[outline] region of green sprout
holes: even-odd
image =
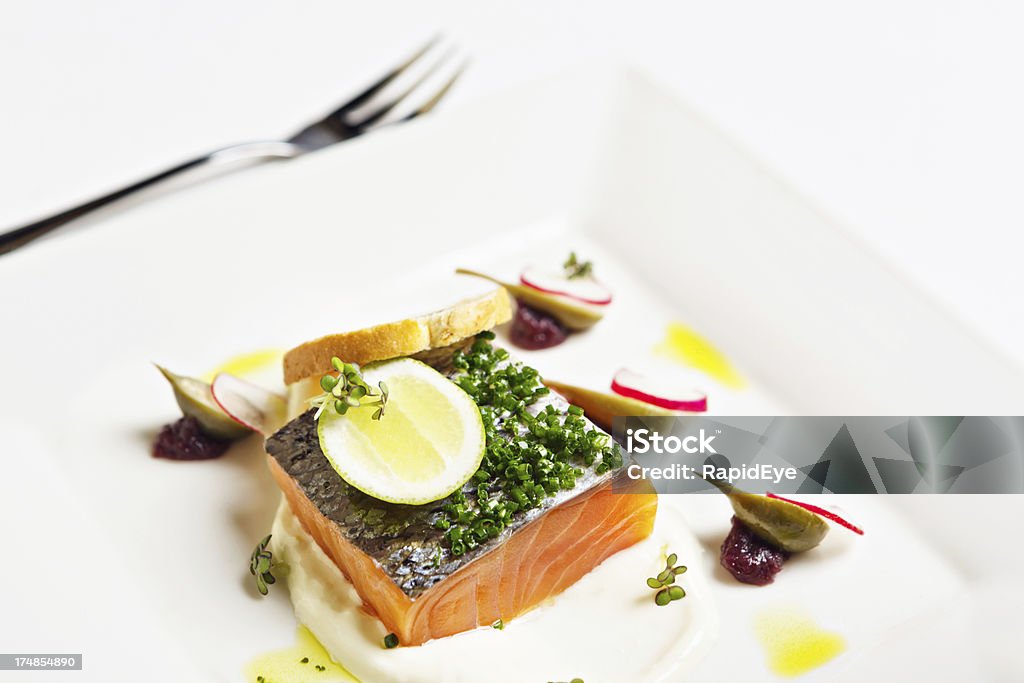
[[[655,577],[648,578],[646,582],[648,587],[657,591],[654,597],[655,605],[664,606],[674,601],[682,599],[686,594],[683,588],[675,584],[677,576],[687,572],[687,566],[675,565],[678,559],[677,554],[673,553],[666,558],[666,568]]]
[[[268,535],[258,543],[251,556],[250,563],[250,572],[255,578],[258,592],[265,597],[269,591],[268,586],[277,582],[272,571],[284,567],[283,563],[274,561],[272,552],[267,548],[272,535]]]
[[[593,265],[591,261],[586,261],[582,262],[578,261],[575,252],[571,252],[568,258],[563,264],[565,274],[568,279],[576,279],[591,276],[593,273]]]
[[[389,389],[384,381],[379,382],[377,390],[372,388],[363,380],[360,368],[357,364],[344,362],[337,357],[332,357],[331,362],[338,375],[326,374],[320,378],[320,386],[324,393],[309,400],[310,404],[317,409],[314,418],[318,420],[325,410],[332,408],[340,415],[345,415],[349,409],[367,405],[378,405],[372,416],[372,420],[380,420],[384,414],[389,396]]]

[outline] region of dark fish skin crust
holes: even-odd
[[[320,448],[314,417],[314,410],[310,410],[296,418],[266,440],[266,450],[293,479],[324,516],[333,521],[342,537],[376,561],[383,570],[408,597],[415,598],[456,571],[504,542],[511,535],[534,519],[614,476],[614,472],[597,475],[592,468],[583,468],[584,474],[577,479],[576,487],[547,498],[540,506],[515,517],[501,534],[458,556],[452,554],[445,543],[444,532],[434,527],[435,520],[442,516],[447,499],[420,506],[391,504],[366,495],[345,482],[334,469]],[[564,414],[569,404],[560,396],[552,392],[529,407],[534,414],[551,402]],[[475,496],[476,484],[471,480],[462,488],[468,500]]]

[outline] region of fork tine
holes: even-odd
[[[450,49],[444,56],[439,59],[432,65],[400,94],[394,97],[391,101],[361,120],[354,122],[354,125],[361,129],[368,127],[376,123],[393,110],[418,88],[430,77],[436,73],[450,58],[454,53],[454,49]]]
[[[444,98],[469,65],[469,59],[463,61],[449,78],[439,89],[435,94],[419,107],[403,117],[401,121],[407,121],[429,112],[437,105],[440,100]]]
[[[408,58],[366,89],[343,104],[324,118],[331,118],[341,116],[350,111],[358,108],[384,89],[425,54],[440,41],[441,35],[436,35]]]

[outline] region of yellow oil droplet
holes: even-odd
[[[360,683],[357,679],[340,666],[333,662],[324,648],[307,628],[300,626],[297,631],[296,645],[290,648],[275,651],[259,656],[245,667],[246,682],[254,683]]]
[[[284,353],[278,349],[264,349],[237,355],[227,360],[203,376],[206,381],[210,381],[218,373],[228,373],[243,378],[252,375],[261,374],[280,365]]]
[[[743,388],[746,383],[744,379],[725,356],[706,339],[693,330],[678,322],[670,322],[667,328],[665,337],[655,348],[655,352],[674,361],[697,369],[730,388]]]
[[[845,641],[841,635],[821,629],[810,617],[791,612],[780,612],[760,615],[757,619],[755,626],[756,633],[765,651],[769,668],[775,673],[781,676],[794,677],[804,674],[829,662],[845,650]]]

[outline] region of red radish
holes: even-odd
[[[768,492],[766,497],[777,499],[803,508],[811,512],[836,523],[860,535],[864,535],[864,531],[860,528],[841,517],[837,514],[820,507],[811,504],[790,499]]]
[[[675,386],[670,386],[653,378],[647,377],[626,369],[621,369],[614,376],[611,385],[612,391],[620,395],[635,399],[671,410],[694,412],[707,412],[707,397],[705,393],[696,389],[682,390]]]
[[[545,293],[564,296],[589,304],[602,306],[610,304],[612,300],[612,294],[606,287],[596,280],[590,277],[568,278],[561,274],[532,267],[524,270],[520,277],[520,282],[524,285]]]
[[[287,405],[283,397],[228,373],[218,373],[211,384],[211,392],[215,402],[229,417],[243,426],[265,435],[275,428],[286,413]]]

